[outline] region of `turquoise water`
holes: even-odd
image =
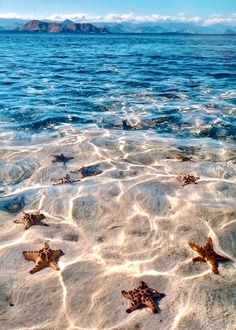
[[[65,123],[81,127],[93,123],[100,127],[112,130],[133,129],[152,130],[161,135],[179,138],[210,138],[230,141],[235,137],[236,121],[235,116],[236,96],[235,92],[236,64],[235,36],[177,36],[143,35],[85,36],[9,34],[0,33],[0,101],[1,131],[21,131],[40,134],[42,130],[55,130],[57,125]]]

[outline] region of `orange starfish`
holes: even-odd
[[[197,184],[197,182],[196,181],[200,179],[200,177],[188,174],[181,174],[183,175],[179,175],[177,178],[181,183],[182,181],[182,186],[184,186],[192,183]]]
[[[40,213],[40,211],[33,213],[29,213],[23,212],[23,216],[19,219],[14,220],[14,223],[20,224],[24,224],[25,226],[25,230],[29,229],[32,225],[37,225],[46,226],[50,226],[47,224],[42,222],[41,220],[45,219],[45,218],[44,214]]]
[[[189,242],[189,246],[195,251],[198,253],[198,256],[193,258],[194,263],[195,262],[197,261],[206,262],[211,269],[215,274],[219,274],[218,267],[218,262],[223,262],[232,261],[229,258],[219,255],[213,250],[213,246],[212,239],[209,237],[205,246],[201,246],[193,242]]]
[[[40,250],[36,251],[23,251],[23,254],[26,259],[29,260],[35,261],[36,265],[30,270],[31,275],[32,274],[47,266],[49,266],[54,269],[56,270],[60,270],[60,269],[57,264],[56,260],[61,256],[64,254],[62,250],[52,250],[47,243],[44,243],[44,247]]]
[[[131,300],[132,301],[131,305],[132,306],[125,311],[128,313],[130,313],[137,309],[139,309],[143,307],[148,307],[154,312],[152,313],[157,313],[158,309],[154,302],[153,298],[161,298],[165,296],[165,294],[160,293],[156,290],[148,287],[148,285],[143,281],[141,281],[139,287],[136,289],[127,292],[127,291],[122,290],[121,292],[124,297]]]
[[[72,184],[80,181],[79,179],[75,180],[70,179],[70,177],[68,173],[66,176],[58,179],[52,179],[50,180],[54,182],[53,185],[68,184],[66,183]]]
[[[176,154],[175,158],[180,161],[189,161],[193,158],[192,157],[188,157],[180,154]]]

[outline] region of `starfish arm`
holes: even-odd
[[[128,299],[131,299],[132,301],[132,297],[131,293],[123,290],[121,292],[124,297]]]
[[[52,154],[54,155],[50,155],[55,158],[55,160],[61,159],[61,158],[65,156],[62,154],[58,155],[60,154]]]
[[[148,286],[144,281],[140,281],[139,288],[142,289],[147,289],[148,287]]]
[[[68,183],[73,185],[79,181],[81,180],[71,180],[66,183]]]
[[[213,243],[211,237],[208,237],[206,245],[205,244],[205,249],[210,250],[214,249],[213,248]]]
[[[212,258],[208,258],[206,261],[209,266],[211,269],[213,273],[218,274],[219,274],[218,267],[218,265],[216,259]]]
[[[41,222],[40,221],[40,225],[43,226],[50,226],[48,224]]]
[[[131,303],[130,309],[129,307],[126,311],[128,313],[130,313],[140,308],[142,305],[138,303]]]
[[[57,263],[53,260],[49,262],[49,266],[54,269],[56,270],[60,270],[59,265],[58,267]]]
[[[53,179],[51,180],[54,181],[53,185],[57,185],[62,184],[57,182]]]
[[[14,220],[14,223],[21,224],[19,223],[23,223],[25,222],[21,219],[18,219]]]
[[[192,250],[196,251],[194,252],[199,252],[200,248],[201,247],[193,242],[188,242],[188,243]]]
[[[38,251],[23,251],[23,256],[24,254],[25,259],[29,260],[36,261],[39,255]]]
[[[151,309],[153,313],[157,313],[157,311],[158,311],[156,306],[152,298],[148,297],[150,298],[145,298],[143,302],[143,305],[150,308]]]
[[[163,293],[158,292],[154,294],[153,293],[152,298],[159,298],[160,299],[165,297],[166,295]]]
[[[36,260],[36,263],[34,267],[30,270],[30,274],[34,274],[36,272],[40,270],[46,266],[47,266],[47,263],[43,262],[40,257]]]
[[[201,261],[201,262],[205,262],[205,259],[203,257],[199,256],[195,257],[191,260],[194,262]]]
[[[62,250],[52,250],[54,260],[55,259],[56,259],[63,255],[64,254]]]
[[[44,245],[45,249],[49,249],[49,247],[48,243],[45,242]]]
[[[32,225],[32,222],[28,221],[25,223],[25,230],[29,229]]]
[[[217,261],[224,262],[230,261],[228,262],[232,261],[230,258],[219,255],[215,253],[215,258],[216,256]]]

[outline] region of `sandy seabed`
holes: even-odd
[[[46,330],[106,329],[118,330],[149,329],[172,330],[176,329],[235,330],[236,326],[236,185],[236,150],[232,145],[204,140],[191,140],[191,146],[184,140],[180,150],[176,140],[158,137],[153,133],[116,131],[111,137],[109,131],[92,126],[82,131],[66,125],[58,128],[58,133],[35,135],[16,139],[14,135],[1,136],[2,144],[0,152],[0,181],[6,183],[1,187],[0,210],[1,221],[0,228],[0,330]],[[160,312],[155,315],[147,307],[127,315],[126,310],[131,303],[121,295],[121,290],[130,290],[138,286],[140,279],[166,296],[159,301]],[[32,275],[28,272],[33,266],[33,262],[25,260],[22,254],[22,250],[37,250],[43,247],[43,242],[48,242],[51,248],[63,250],[64,254],[58,261],[60,272],[48,267]],[[216,252],[232,259],[230,263],[220,264],[219,275],[214,275],[205,263],[191,261],[194,255],[187,242],[191,240],[203,245],[210,235]],[[59,178],[72,171],[91,164],[98,164],[103,174],[85,178],[75,184],[53,185],[50,179]],[[29,210],[41,210],[49,227],[33,226],[28,230],[12,221]],[[197,185],[191,184],[184,187],[175,177],[182,173],[189,173],[201,177]],[[75,158],[67,163],[52,163],[52,154],[62,153]],[[173,158],[180,152],[193,157],[191,161],[181,162]]]

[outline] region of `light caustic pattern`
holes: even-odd
[[[10,147],[5,145],[2,151],[2,160],[12,168],[7,179],[18,183],[4,186],[5,191],[0,200],[1,216],[1,244],[0,248],[1,276],[1,329],[71,329],[193,329],[229,329],[234,324],[235,292],[235,233],[236,227],[234,198],[235,194],[235,164],[231,161],[233,151],[223,146],[210,147],[207,143],[200,148],[192,141],[191,155],[192,161],[180,162],[174,158],[179,151],[174,139],[155,138],[154,133],[114,132],[112,138],[108,131],[92,126],[82,131],[63,124],[58,129],[59,134],[45,145],[41,144],[41,136],[33,136],[29,150],[13,141]],[[140,280],[144,280],[152,287],[167,295],[159,302],[161,312],[155,315],[148,309],[139,310],[129,315],[125,313],[128,303],[121,295],[121,290],[129,290],[137,286]],[[33,264],[23,259],[22,250],[38,250],[46,240],[52,249],[62,249],[66,254],[59,259],[60,272],[47,268],[33,275],[28,274]],[[193,253],[187,244],[190,239],[204,245],[207,236],[211,237],[217,253],[230,257],[233,261],[219,267],[220,276],[213,275],[206,264],[192,262]],[[78,183],[53,186],[50,179],[54,177],[60,177],[83,166],[100,163],[101,174],[85,178]],[[24,226],[13,224],[14,218],[31,209],[40,210],[45,214],[48,227],[34,226],[24,232]],[[183,171],[200,176],[198,183],[183,187],[175,177]],[[52,163],[52,154],[62,153],[75,158],[65,165],[61,163]],[[24,175],[31,168],[30,175]],[[21,165],[21,158],[26,160]]]
[[[236,222],[235,199],[236,194],[235,103],[235,57],[236,52],[234,36],[185,36],[115,35],[87,36],[0,33],[0,282],[0,330],[106,330],[183,330],[231,330],[235,328],[236,248]],[[142,280],[165,295],[159,302],[160,311],[157,315],[147,308],[126,314],[129,302],[121,294],[121,290],[132,290]],[[28,273],[34,264],[24,259],[21,251],[42,249],[44,242],[48,242],[51,248],[64,250],[58,262],[61,271],[46,268],[32,275]],[[204,245],[208,236],[212,238],[216,252],[233,260],[219,266],[219,275],[213,274],[206,263],[191,261],[195,255],[188,245],[188,240]],[[34,226],[25,231],[23,226],[13,221],[29,210],[40,210],[46,217],[45,221],[50,227]],[[77,170],[84,166],[98,164],[102,174],[82,178]],[[188,174],[200,177],[196,184],[183,185],[175,178],[181,174]],[[62,154],[74,158],[64,164],[59,162],[52,163],[53,155]],[[81,180],[72,184],[53,185],[56,179],[65,178],[68,173],[72,180]],[[178,161],[176,154],[192,157],[190,161]]]

